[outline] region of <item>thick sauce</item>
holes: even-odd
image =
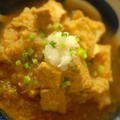
[[[23,99],[18,93],[14,92],[12,92],[10,99],[7,99],[5,96],[4,99],[0,99],[0,106],[8,115],[13,117],[10,117],[16,120],[89,120],[110,120],[113,116],[117,109],[120,104],[120,93],[119,95],[120,87],[120,77],[119,79],[120,72],[119,67],[120,69],[120,49],[118,52],[119,44],[115,36],[111,36],[113,35],[109,33],[111,32],[109,31],[108,30],[102,39],[101,43],[106,44],[110,44],[112,47],[112,68],[114,81],[111,85],[111,91],[112,105],[108,107],[101,111],[96,108],[95,103],[94,104],[91,100],[86,103],[78,106],[78,104],[74,105],[69,107],[68,110],[67,114],[63,115],[57,113],[49,112],[43,112],[39,106],[40,106],[40,104],[39,99],[34,100],[25,98]],[[13,16],[17,16],[14,14],[3,18],[3,22],[7,23]],[[0,86],[4,86],[2,82],[0,82]],[[6,67],[9,72],[10,72],[9,68]],[[6,95],[7,93],[9,91],[6,91]],[[6,83],[4,83],[4,84],[8,84]],[[8,86],[9,88],[9,85]]]

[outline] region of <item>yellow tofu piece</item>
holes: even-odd
[[[96,70],[98,66],[103,66],[104,69],[102,73],[101,71],[99,74],[99,78],[100,77],[107,79],[108,79],[108,81],[112,82],[113,80],[112,76],[111,61],[111,46],[107,45],[97,45],[96,54],[95,58],[93,59],[93,63],[90,68],[91,72],[92,71]]]
[[[93,99],[98,103],[98,109],[100,109],[100,110],[107,106],[111,104],[111,100],[110,93],[109,91],[107,91],[103,92],[102,94],[100,94]]]
[[[93,57],[93,53],[95,45],[98,41],[100,41],[101,36],[103,35],[105,31],[105,27],[103,23],[98,21],[91,20],[90,18],[84,16],[82,17],[77,18],[79,19],[75,19],[71,20],[67,19],[64,24],[65,30],[66,31],[71,32],[69,33],[80,37],[81,39],[81,41],[79,42],[81,46],[89,50],[89,57],[93,58],[91,57]]]
[[[50,65],[45,62],[42,62],[38,68],[37,71],[38,80],[40,85],[40,88],[48,89],[49,88],[59,88],[61,84],[62,78],[62,72],[56,68]]]
[[[66,111],[67,105],[66,107],[67,103],[65,93],[65,91],[60,89],[52,89],[46,90],[48,89],[44,89],[40,91],[41,101],[40,102],[41,106],[44,111],[49,111],[58,112],[64,114]]]
[[[92,80],[90,75],[86,64],[84,60],[78,57],[79,58],[75,58],[73,62],[73,63],[77,64],[75,65],[80,67],[80,70],[78,72],[70,71],[67,73],[64,73],[67,75],[68,73],[71,82],[71,84],[68,90],[69,93],[75,93],[80,92],[84,90],[89,89],[92,85]]]

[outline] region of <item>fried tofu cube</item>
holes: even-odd
[[[91,20],[90,18],[83,16],[84,17],[80,17],[77,19],[69,20],[69,19],[65,21],[64,26],[66,31],[71,32],[69,33],[80,37],[81,39],[81,41],[79,42],[82,47],[84,47],[84,48],[89,50],[89,53],[88,54],[90,58],[93,58],[93,53],[95,45],[98,41],[100,41],[101,36],[103,35],[105,31],[105,27],[103,23],[98,21]]]
[[[93,80],[93,85],[91,89],[93,93],[98,94],[100,94],[104,92],[109,90],[110,87],[109,82],[107,79],[99,77],[98,77],[94,79]]]
[[[79,72],[76,72],[76,73],[72,71],[71,73],[67,73],[71,76],[69,76],[71,80],[71,86],[70,86],[68,91],[70,92],[68,93],[76,93],[82,91],[91,87],[92,85],[92,80],[90,75],[86,64],[84,60],[78,57],[79,58],[75,58],[73,62],[77,65],[75,66],[80,66],[80,68]]]
[[[100,94],[93,99],[98,103],[98,109],[100,109],[100,110],[107,106],[111,104],[111,99],[109,91],[107,91],[103,92],[102,94]]]
[[[46,90],[48,89],[44,89],[40,91],[41,100],[40,104],[41,102],[41,106],[44,111],[49,111],[58,112],[64,114],[66,111],[66,102],[67,104],[66,100],[65,91],[60,89],[52,89]]]
[[[95,70],[98,68],[96,67],[102,66],[103,68],[103,72],[101,72],[99,73],[99,77],[101,77],[107,79],[111,82],[113,81],[112,75],[111,62],[111,46],[107,45],[97,45],[96,54],[95,58],[93,59],[93,63],[91,67],[90,66],[91,71]]]
[[[40,85],[40,88],[48,89],[49,88],[59,88],[61,83],[62,77],[62,72],[55,67],[54,67],[50,65],[45,62],[42,62],[38,68],[37,71],[38,80]]]

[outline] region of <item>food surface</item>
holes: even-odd
[[[110,45],[99,43],[106,30],[105,25],[100,21],[96,21],[92,19],[85,15],[82,11],[78,10],[74,10],[71,14],[59,3],[53,0],[49,0],[49,1],[38,7],[34,7],[30,8],[26,7],[17,17],[13,17],[11,21],[7,24],[1,32],[0,43],[0,107],[12,118],[16,120],[54,120],[59,119],[68,120],[88,120],[85,114],[91,115],[89,120],[103,120],[102,117],[97,118],[92,116],[92,115],[96,110],[100,117],[100,111],[104,111],[106,108],[112,104],[111,89],[111,85],[114,81],[112,73],[112,63],[111,52],[112,46]],[[83,111],[82,116],[78,112],[82,110]],[[92,113],[92,114],[87,111],[85,110],[89,109]],[[73,113],[71,118],[70,114]],[[93,106],[89,108],[89,105]]]

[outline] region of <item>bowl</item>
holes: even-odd
[[[120,34],[120,0],[113,0],[115,1],[111,0],[85,0],[94,6],[101,14],[103,18],[103,19],[107,25],[111,28],[113,32],[116,36],[119,41],[120,41],[120,36],[119,38]],[[9,13],[10,11],[12,12],[12,10],[10,10],[10,8],[14,8],[17,5],[24,5],[20,3],[22,3],[26,4],[26,0],[13,0],[13,2],[9,2],[9,0],[3,0],[3,2],[1,2],[0,9],[0,13],[5,14]],[[7,113],[3,112],[0,108],[0,120],[12,120],[5,114]],[[118,106],[118,110],[117,110],[115,115],[114,116],[111,120],[120,120],[120,109]],[[74,0],[74,2],[78,2],[78,3],[82,1],[80,0]],[[57,1],[63,2],[63,0],[59,0]],[[4,8],[1,6],[5,5],[5,7]],[[8,2],[8,4],[4,4],[6,3]]]

